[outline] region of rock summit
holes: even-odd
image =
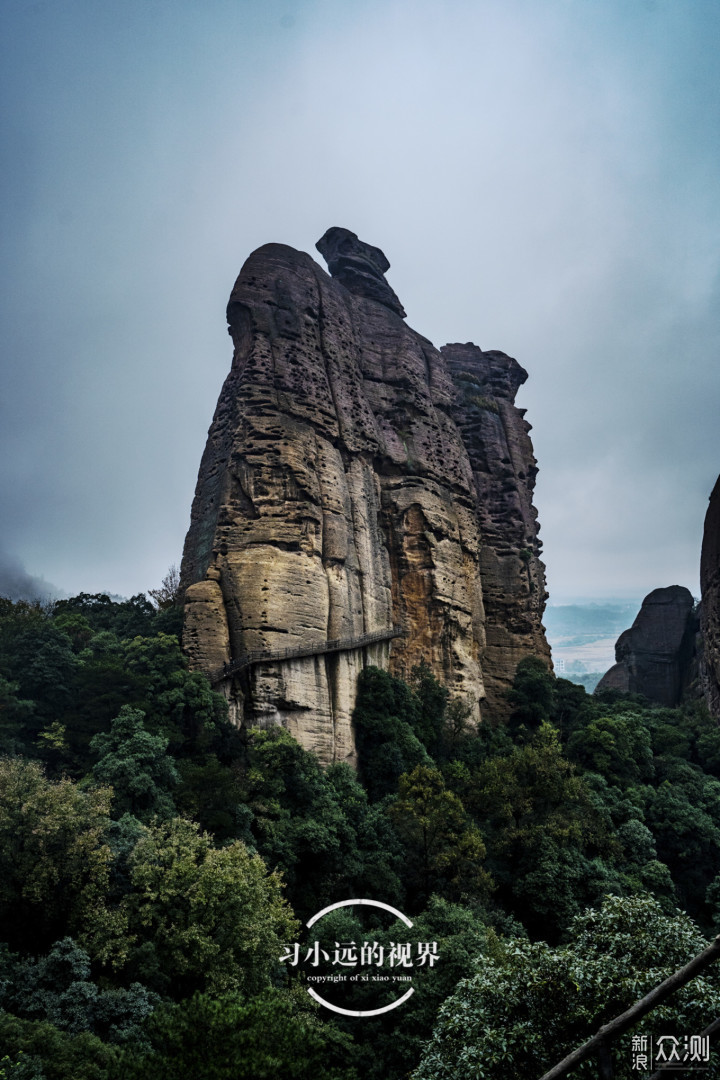
[[[192,666],[207,673],[228,698],[235,723],[282,724],[325,763],[354,759],[352,716],[358,673],[370,662],[405,677],[423,660],[454,696],[464,699],[473,718],[507,715],[506,694],[519,659],[531,653],[551,661],[541,621],[546,595],[533,491],[537,469],[524,412],[514,406],[515,393],[527,375],[516,361],[500,352],[485,352],[471,343],[438,348],[404,322],[405,311],[384,276],[390,266],[382,251],[345,229],[331,228],[316,245],[328,262],[330,276],[306,253],[278,244],[267,244],[249,256],[232,290],[226,314],[234,346],[232,366],[221,392],[200,468],[181,571],[186,594],[184,644]]]

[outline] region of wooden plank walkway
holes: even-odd
[[[399,625],[350,638],[327,640],[288,648],[271,650],[263,649],[251,650],[215,672],[211,679],[214,685],[249,666],[277,661],[354,650],[371,644],[405,635],[405,631]]]

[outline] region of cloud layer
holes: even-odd
[[[389,277],[414,326],[437,343],[469,340],[514,354],[531,374],[519,404],[527,407],[540,468],[537,497],[552,597],[637,594],[677,582],[696,590],[705,502],[720,468],[718,332],[719,173],[718,90],[714,55],[720,12],[713,0],[603,0],[382,0],[129,1],[121,6],[74,0],[34,4],[12,0],[5,7],[3,211],[7,217],[2,316],[5,346],[0,454],[1,544],[66,589],[131,594],[154,586],[179,557],[206,432],[230,358],[223,306],[246,254],[262,243],[279,240],[309,251],[328,225],[344,225],[384,250],[393,264]]]

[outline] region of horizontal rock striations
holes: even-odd
[[[702,645],[700,660],[701,685],[707,706],[713,716],[720,721],[720,477],[711,494],[704,525],[700,570],[701,594],[700,628]]]
[[[650,700],[671,707],[678,705],[689,693],[691,684],[696,674],[696,660],[695,645],[698,626],[692,594],[686,587],[676,585],[657,589],[646,596],[632,627],[621,634],[615,645],[616,663],[597,684],[595,692],[612,689],[644,695]]]
[[[383,276],[389,265],[382,252],[343,229],[330,229],[318,244],[335,276],[331,278],[308,255],[282,245],[268,244],[250,255],[237,280],[227,310],[234,347],[233,366],[221,393],[201,465],[182,565],[186,598],[184,643],[192,665],[209,673],[225,689],[237,723],[283,724],[324,762],[353,759],[354,746],[350,720],[358,672],[369,661],[405,676],[423,659],[454,694],[469,701],[476,720],[488,685],[491,705],[499,707],[519,656],[532,652],[549,657],[540,621],[546,595],[531,497],[535,466],[526,423],[512,401],[525,372],[512,359],[471,346],[448,346],[442,353],[403,322],[404,311]],[[243,656],[258,649],[277,654],[266,662],[237,665]],[[330,639],[350,643],[340,651],[321,651]]]

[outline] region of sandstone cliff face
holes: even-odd
[[[676,585],[654,590],[643,600],[641,609],[631,628],[623,632],[616,642],[616,663],[603,677],[597,685],[596,692],[612,689],[641,694],[650,700],[671,707],[678,705],[687,694],[696,671],[695,646],[697,627],[693,598],[688,589]]]
[[[536,512],[532,500],[537,467],[529,434],[531,427],[514,403],[518,389],[527,379],[527,373],[514,359],[499,351],[484,352],[472,343],[446,345],[441,350],[457,390],[455,417],[472,465],[476,499],[476,512],[482,540],[480,549],[479,568],[484,600],[486,645],[482,662],[488,710],[495,716],[508,715],[505,693],[512,681],[519,659],[529,654],[545,659],[550,666],[550,652],[541,622],[547,596]]]
[[[318,244],[339,279],[330,278],[307,254],[272,243],[250,255],[232,291],[227,315],[234,346],[233,366],[221,393],[201,466],[182,566],[186,597],[184,643],[192,665],[220,679],[237,723],[283,724],[324,762],[353,759],[352,713],[357,676],[364,663],[377,663],[405,676],[423,658],[453,693],[469,701],[477,720],[487,680],[494,703],[511,678],[517,658],[530,652],[549,655],[540,623],[545,596],[531,495],[535,464],[525,422],[512,403],[523,369],[502,354],[484,354],[473,346],[450,346],[446,356],[404,323],[402,307],[382,275],[389,266],[383,254],[345,230],[331,229]],[[250,652],[306,649],[317,644],[317,655],[271,659],[237,669],[237,661]],[[489,408],[469,400],[464,372],[480,380],[477,391],[493,403]],[[350,647],[363,635],[388,633],[395,624],[406,636]],[[321,651],[328,639],[342,639],[346,646],[330,653]]]
[[[701,559],[701,595],[700,628],[702,643],[700,667],[702,689],[706,703],[712,715],[720,721],[720,477],[712,492],[705,520]]]

